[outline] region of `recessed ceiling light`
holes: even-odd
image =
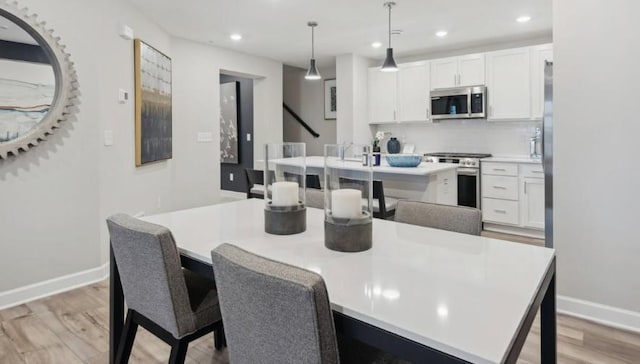
[[[374,42],[370,45],[374,48],[380,48],[382,45],[382,43],[380,42]]]
[[[521,16],[517,18],[516,21],[520,23],[525,23],[531,20],[531,17],[529,16]]]
[[[447,36],[448,32],[443,30],[439,31],[438,31],[434,34],[438,37],[443,37]]]
[[[241,34],[235,33],[233,34],[231,34],[230,37],[231,40],[238,41],[242,39],[243,38]]]

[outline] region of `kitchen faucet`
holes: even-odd
[[[354,144],[355,143],[351,142],[347,145],[344,145],[347,143],[342,143],[340,146],[338,151],[340,160],[343,161],[344,161],[346,151],[350,149]]]

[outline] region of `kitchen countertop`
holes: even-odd
[[[415,175],[423,175],[436,174],[445,171],[459,168],[458,164],[448,163],[431,163],[423,162],[416,167],[395,167],[389,166],[384,157],[381,157],[381,166],[374,166],[373,169],[374,173],[396,174]],[[307,167],[316,168],[324,168],[324,157],[318,156],[311,156],[306,158]],[[349,161],[345,160],[344,162],[345,168],[352,169],[364,169],[369,167],[364,167],[360,161]]]
[[[541,159],[533,159],[528,156],[492,156],[494,157],[485,158],[481,159],[481,162],[491,162],[512,163],[522,163],[539,164],[543,163]]]

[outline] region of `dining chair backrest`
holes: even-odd
[[[107,218],[107,223],[113,252],[121,280],[125,299],[129,309],[137,311],[178,338],[194,330],[195,324],[193,317],[187,288],[182,270],[178,251],[173,236],[167,228],[140,220],[125,214],[117,214]]]
[[[256,185],[264,185],[264,173],[262,170],[258,170],[246,168],[245,173],[247,180],[247,198],[258,197],[261,196],[254,196],[250,190]]]
[[[228,347],[230,363],[339,363],[339,358],[335,329],[327,291],[324,281],[318,274],[259,256],[229,244],[223,244],[212,251],[212,262]]]
[[[416,225],[451,231],[475,235],[480,235],[481,231],[482,218],[481,211],[475,208],[437,204],[419,201],[404,200],[400,200],[397,205],[395,217],[395,221],[398,222]]]

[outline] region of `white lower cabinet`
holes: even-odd
[[[545,208],[544,204],[545,200],[544,182],[544,178],[523,178],[523,189],[520,202],[521,218],[522,225],[527,228],[544,229],[545,219]]]
[[[482,162],[481,170],[482,212],[485,229],[529,236],[543,237],[545,212],[544,205],[544,176],[541,164],[526,163]]]

